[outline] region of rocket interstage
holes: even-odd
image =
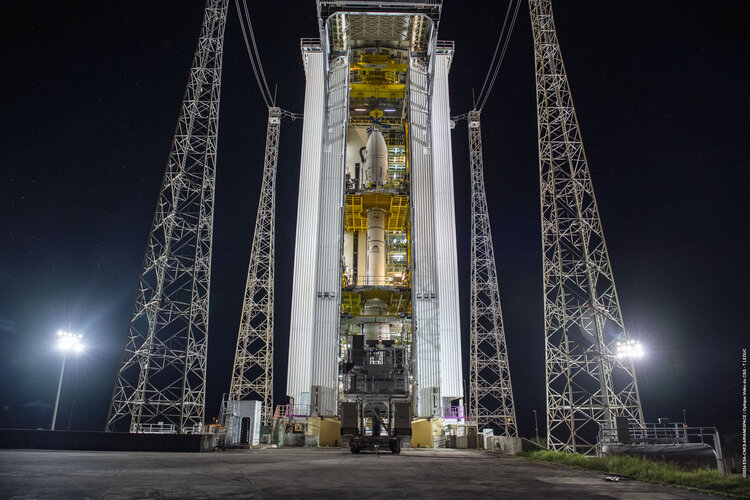
[[[390,340],[390,323],[386,321],[382,321],[382,316],[388,315],[388,308],[387,304],[384,300],[377,298],[373,298],[366,301],[363,312],[364,316],[362,326],[362,333],[365,337],[365,341],[373,340],[377,341],[382,340]]]

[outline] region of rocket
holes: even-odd
[[[367,212],[367,276],[366,281],[367,285],[385,285],[386,269],[386,224],[388,214],[381,208],[370,208]],[[366,155],[364,169],[364,179],[363,188],[368,189],[380,188],[388,181],[388,152],[385,140],[380,130],[373,127],[366,146]]]

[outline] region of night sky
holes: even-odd
[[[73,401],[72,429],[102,429],[134,298],[149,229],[202,20],[203,1],[48,1],[12,0],[1,4],[3,61],[0,186],[0,426],[48,426],[50,411],[33,412],[20,406],[38,399],[53,405],[61,358],[54,348],[56,330],[70,328],[85,335],[88,351],[67,366],[57,428],[66,428]],[[555,1],[557,27],[600,210],[626,326],[648,351],[638,370],[643,406],[648,422],[664,416],[679,421],[685,408],[689,424],[717,426],[727,438],[740,430],[740,350],[750,344],[746,324],[748,305],[748,151],[750,12],[745,1]],[[539,195],[533,52],[528,7],[524,1],[497,84],[482,115],[486,180],[520,434],[534,435],[532,408],[542,416],[545,402]],[[217,416],[222,393],[228,390],[261,178],[267,113],[251,70],[232,1],[225,40],[215,213],[206,417]],[[300,113],[304,102],[304,76],[298,38],[318,36],[315,3],[310,1],[248,2],[269,84],[277,84],[280,107]],[[499,33],[507,2],[447,0],[443,10],[439,36],[457,43],[451,75],[451,105],[454,116],[471,109],[471,88],[480,89]],[[276,398],[284,394],[302,122],[283,121],[277,193]],[[468,346],[470,213],[467,129],[464,121],[453,132],[463,336]]]

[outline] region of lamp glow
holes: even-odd
[[[58,337],[57,348],[65,352],[73,351],[77,352],[81,352],[85,346],[81,343],[82,335],[64,331],[60,330],[57,332]]]
[[[634,340],[629,340],[622,342],[617,342],[617,357],[620,359],[634,359],[641,358],[644,354],[643,348],[640,343]]]
[[[58,384],[57,395],[56,397],[50,429],[54,431],[59,404],[65,365],[69,352],[73,351],[79,353],[83,351],[84,345],[81,340],[83,335],[61,330],[58,330],[57,335],[58,339],[57,344],[58,349],[63,352],[63,359]]]

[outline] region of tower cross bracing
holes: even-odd
[[[642,410],[632,362],[623,362],[616,357],[616,343],[628,341],[628,333],[624,326],[589,170],[555,28],[550,0],[529,0],[534,45],[538,123],[544,294],[548,444],[550,449],[587,454],[594,453],[599,424],[613,425],[613,418],[620,415],[643,424]]]
[[[236,401],[252,398],[262,401],[261,419],[265,425],[269,425],[273,415],[273,348],[274,316],[275,194],[281,114],[281,109],[277,107],[269,108],[262,182],[252,246],[237,342],[233,372],[228,399]]]
[[[337,404],[358,394],[352,377],[343,393],[340,358],[361,334],[378,349],[402,349],[415,359],[413,411],[422,416],[437,416],[462,395],[455,234],[447,78],[454,44],[436,39],[441,1],[407,5],[415,14],[386,12],[397,4],[354,1],[358,10],[347,12],[344,3],[319,0],[321,39],[301,41],[307,79],[294,288],[290,351],[288,396],[312,415],[337,415]],[[548,0],[529,0],[534,41],[538,120],[543,261],[548,442],[551,449],[592,454],[598,428],[620,416],[644,422],[633,365],[616,357],[616,343],[627,341],[594,193]],[[200,432],[204,415],[209,290],[221,66],[228,0],[207,0],[204,20],[148,242],[133,313],[107,421],[108,431],[128,424],[130,432],[167,431]],[[472,179],[472,212],[470,413],[482,427],[493,427],[509,437],[518,435],[483,174],[480,111],[468,112]],[[263,178],[229,395],[230,400],[261,399],[263,423],[270,423],[273,399],[273,344],[275,185],[281,116],[295,116],[276,107],[269,108]],[[385,150],[385,168],[366,170],[380,160],[371,134],[376,130]],[[386,68],[377,79],[371,67]],[[374,281],[358,282],[358,274],[366,275]],[[383,179],[373,177],[375,170],[387,173]]]
[[[480,111],[475,110],[468,113],[468,126],[470,149],[471,187],[471,301],[470,324],[470,416],[476,418],[479,429],[494,428],[501,435],[518,437],[517,427],[504,327],[503,322],[493,244],[484,182]]]
[[[114,389],[106,426],[106,430],[116,430],[127,421],[130,432],[142,432],[149,426],[158,422],[164,427],[180,433],[200,432],[204,421],[206,361],[208,330],[209,291],[220,90],[224,33],[228,4],[227,0],[209,0],[206,5],[203,24],[180,113],[148,241],[133,312]]]

